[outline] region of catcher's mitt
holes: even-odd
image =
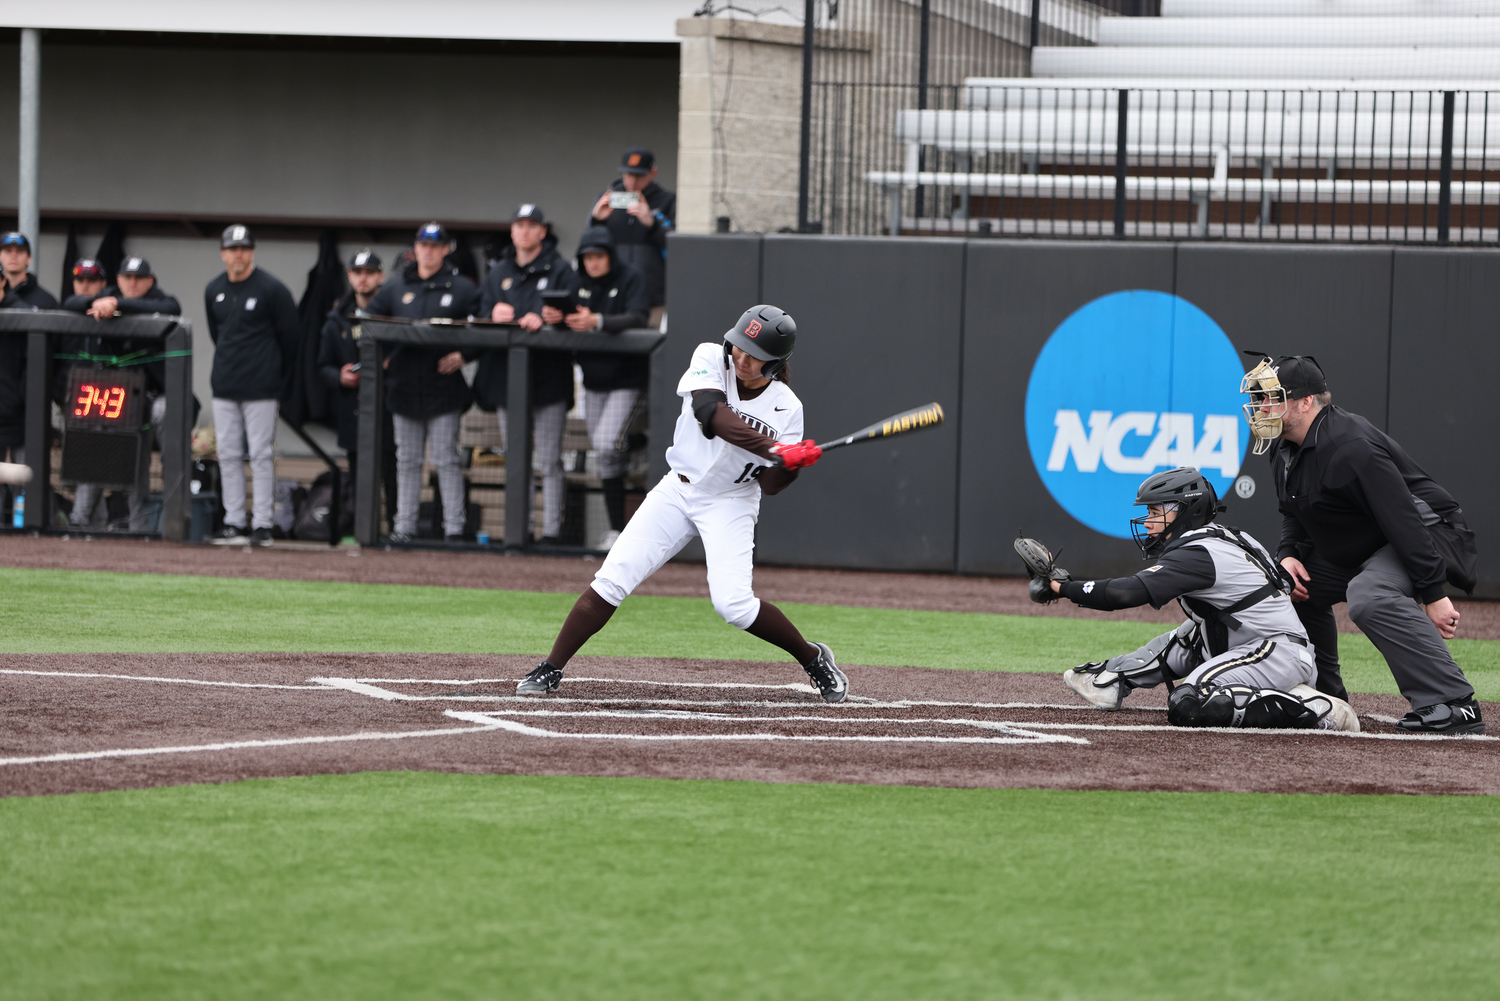
[[[1027,567],[1030,574],[1035,579],[1055,580],[1060,582],[1072,579],[1068,572],[1056,566],[1051,552],[1042,544],[1034,539],[1019,537],[1013,542],[1013,547]]]

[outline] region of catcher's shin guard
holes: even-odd
[[[1169,696],[1168,721],[1172,725],[1190,727],[1299,728],[1317,728],[1327,712],[1320,712],[1293,694],[1273,689],[1258,689],[1248,686],[1234,685],[1204,688],[1196,685],[1181,685]]]

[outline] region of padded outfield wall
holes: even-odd
[[[844,450],[806,474],[796,487],[763,503],[756,556],[771,564],[998,574],[1022,572],[1010,545],[1018,528],[1064,550],[1063,565],[1093,574],[1134,573],[1142,563],[1128,535],[1129,487],[1149,471],[1191,459],[1210,468],[1230,508],[1226,519],[1274,546],[1280,524],[1265,456],[1252,456],[1235,383],[1247,363],[1242,350],[1313,354],[1324,364],[1336,402],[1391,433],[1463,506],[1480,545],[1481,594],[1500,597],[1500,508],[1491,499],[1500,479],[1492,459],[1500,426],[1500,397],[1489,384],[1500,367],[1500,250],[1323,247],[675,234],[669,250],[673,293],[669,333],[653,373],[652,442],[668,443],[679,407],[674,384],[694,343],[719,339],[747,305],[766,300],[791,311],[801,331],[792,382],[807,408],[807,434],[821,442],[912,406],[937,400],[949,417],[943,429]],[[666,472],[661,450],[653,447],[656,477]]]

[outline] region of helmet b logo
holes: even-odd
[[[752,319],[748,324],[745,330],[745,335],[753,339],[756,338],[763,328],[759,320]]]

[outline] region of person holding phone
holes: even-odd
[[[622,176],[598,197],[588,224],[604,224],[614,237],[617,260],[636,269],[643,277],[650,306],[648,325],[659,327],[665,311],[666,244],[668,235],[675,226],[675,194],[655,182],[658,170],[651,150],[638,146],[625,150],[619,170]]]

